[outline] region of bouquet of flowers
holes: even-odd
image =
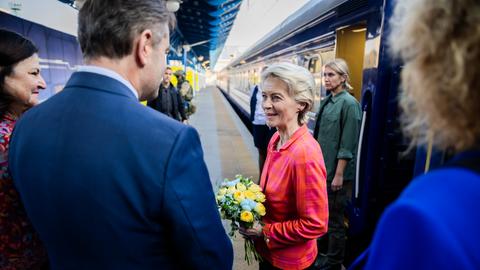
[[[248,178],[241,175],[236,175],[234,180],[225,179],[222,183],[220,188],[217,193],[216,198],[219,210],[223,219],[227,219],[231,221],[231,230],[229,234],[230,236],[234,236],[235,231],[241,226],[245,228],[252,228],[255,222],[260,222],[262,216],[266,214],[265,206],[262,203],[266,200],[265,196],[261,191],[260,186],[254,183],[251,178]],[[245,259],[249,265],[253,257],[257,262],[261,259],[259,255],[256,251],[252,239],[245,239]]]

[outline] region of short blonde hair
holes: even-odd
[[[345,77],[345,81],[343,85],[343,88],[349,91],[353,90],[353,88],[350,84],[350,74],[348,65],[345,60],[340,58],[336,58],[336,59],[330,61],[325,64],[324,67],[329,67],[340,75],[344,77]]]
[[[480,69],[478,65],[480,61],[480,2],[476,0],[397,0],[395,10],[391,22],[392,29],[389,39],[391,50],[395,56],[399,57],[405,62],[401,83],[403,90],[400,103],[403,110],[402,122],[405,133],[413,139],[412,144],[426,144],[430,139],[437,148],[444,149],[451,147],[458,152],[472,147],[480,141],[480,123],[477,118],[480,114]]]
[[[305,124],[308,120],[307,112],[311,110],[314,102],[314,96],[315,82],[311,73],[306,69],[300,66],[286,62],[279,63],[273,64],[261,73],[261,85],[263,88],[263,84],[267,78],[277,78],[286,83],[288,87],[288,94],[298,103],[305,104],[305,108],[298,114],[298,122],[300,125]]]

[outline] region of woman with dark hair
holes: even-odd
[[[38,103],[38,95],[40,90],[46,87],[45,82],[40,73],[39,59],[35,45],[29,40],[16,33],[0,28],[0,269],[41,269],[46,265],[47,257],[45,250],[29,221],[8,171],[8,145],[16,120],[28,109]]]

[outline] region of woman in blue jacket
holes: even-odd
[[[386,209],[377,227],[369,251],[356,261],[363,264],[366,269],[480,269],[480,213],[479,209],[480,185],[480,104],[480,29],[480,2],[476,0],[402,0],[396,2],[390,37],[392,52],[405,62],[402,77],[403,92],[401,96],[401,106],[404,113],[403,121],[405,133],[412,138],[412,145],[423,144],[431,141],[437,150],[453,149],[457,154],[447,165],[415,179],[395,203]]]

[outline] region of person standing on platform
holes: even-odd
[[[347,63],[342,59],[335,59],[324,65],[324,85],[329,94],[321,103],[314,132],[314,136],[320,145],[324,155],[327,172],[327,182],[329,213],[329,230],[327,235],[319,239],[319,254],[316,264],[319,269],[341,269],[344,257],[346,240],[345,211],[352,188],[352,182],[354,178],[356,153],[361,120],[361,108],[358,102],[348,91],[353,89],[349,83],[349,71]]]
[[[174,73],[177,79],[177,88],[180,93],[181,96],[184,101],[184,105],[186,113],[188,117],[193,114],[194,114],[196,110],[196,106],[193,103],[193,96],[194,98],[193,90],[192,86],[191,86],[189,81],[185,78],[185,74],[183,70],[178,70]]]
[[[0,269],[46,269],[48,259],[46,251],[38,235],[34,230],[28,218],[10,174],[8,159],[11,134],[18,119],[24,112],[37,104],[39,91],[46,88],[46,84],[40,73],[40,65],[36,47],[31,41],[16,33],[0,28]],[[37,143],[41,143],[40,139]]]
[[[267,153],[267,147],[270,140],[273,135],[276,131],[276,128],[271,128],[266,125],[266,117],[264,111],[262,107],[262,103],[263,99],[260,84],[254,86],[251,92],[250,103],[250,120],[252,123],[252,133],[254,141],[254,144],[258,151],[259,158],[258,159],[259,171],[259,175],[261,175]],[[265,71],[267,67],[263,67],[261,72]]]
[[[435,169],[412,180],[397,200],[384,211],[377,225],[370,247],[353,265],[351,269],[425,269],[448,270],[452,269],[473,270],[480,269],[480,214],[478,210],[480,191],[480,123],[478,119],[480,112],[480,68],[480,2],[475,0],[442,1],[434,0],[400,0],[395,2],[389,38],[391,52],[404,63],[401,78],[402,91],[399,96],[402,114],[402,125],[405,134],[412,139],[411,146],[433,144],[436,150],[451,150],[456,154],[444,167]]]
[[[313,91],[315,87],[315,82],[310,72],[304,68],[290,63],[280,63],[269,66],[262,74],[262,93],[263,101],[262,105],[266,115],[267,125],[277,129],[268,146],[267,156],[260,184],[266,197],[266,213],[261,222],[250,229],[241,228],[240,231],[245,237],[254,239],[256,248],[263,260],[260,264],[260,270],[275,269],[309,269],[317,255],[317,248],[316,239],[327,232],[328,214],[326,183],[326,172],[321,148],[309,132],[306,123],[308,118],[306,114],[313,106]]]
[[[152,100],[147,102],[148,106],[172,118],[187,124],[187,117],[185,113],[184,105],[183,100],[180,94],[170,81],[172,75],[172,71],[170,67],[167,67],[164,73],[162,82],[159,90],[158,97]]]
[[[142,105],[139,101],[149,100],[157,96],[161,79],[158,75],[164,73],[169,45],[169,34],[175,20],[173,13],[168,12],[164,1],[136,0],[87,0],[78,13],[78,38],[86,64],[71,76],[63,91],[27,112],[17,123],[12,139],[9,158],[11,175],[23,201],[26,211],[47,249],[52,269],[231,269],[233,260],[232,245],[221,223],[198,134],[194,129]]]

